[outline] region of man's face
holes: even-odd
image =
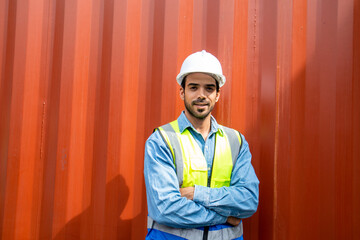
[[[209,75],[202,73],[192,73],[186,76],[185,89],[181,88],[180,91],[180,96],[182,100],[184,100],[186,111],[195,118],[202,119],[206,118],[210,114],[219,98],[220,92],[216,92],[216,80]]]

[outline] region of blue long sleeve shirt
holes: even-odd
[[[242,144],[236,163],[233,168],[229,187],[213,188],[195,185],[194,199],[190,200],[180,195],[179,186],[173,159],[171,152],[163,140],[158,131],[155,131],[147,140],[145,146],[144,174],[146,187],[148,210],[149,216],[159,223],[172,227],[181,228],[191,228],[207,226],[225,223],[228,216],[233,216],[239,218],[245,218],[249,217],[256,211],[258,204],[258,188],[259,182],[251,163],[251,155],[248,144],[241,134]],[[196,131],[183,112],[178,118],[179,128],[181,132],[188,129],[202,150],[207,163],[208,173],[211,174],[211,170],[215,147],[215,132],[221,131],[215,119],[211,116],[211,129],[209,134],[205,141],[200,133]]]

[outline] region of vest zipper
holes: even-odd
[[[216,134],[215,136],[214,153],[212,161],[211,172],[210,176],[208,178],[207,187],[210,187],[211,185],[211,180],[213,171],[212,171],[213,169],[215,156],[216,146]],[[208,226],[204,227],[204,229],[203,240],[207,240],[208,238],[209,226]]]
[[[208,238],[208,236],[209,226],[208,226],[204,227],[204,229],[203,240],[207,240]]]

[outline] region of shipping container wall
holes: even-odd
[[[218,57],[222,64],[227,80],[213,114],[220,123],[240,130],[249,142],[253,157],[252,162],[260,181],[260,203],[257,213],[244,221],[245,239],[360,239],[360,0],[257,0],[253,1],[241,0],[35,0],[1,0],[0,8],[0,239],[143,239],[146,234],[147,209],[143,173],[144,144],[153,129],[178,117],[183,108],[175,78],[185,57],[193,52],[205,49]]]

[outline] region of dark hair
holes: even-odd
[[[185,91],[186,77],[188,76],[185,76],[182,81],[181,86]],[[216,83],[216,91],[219,92],[219,88],[220,89],[218,81],[214,78],[214,79]]]

